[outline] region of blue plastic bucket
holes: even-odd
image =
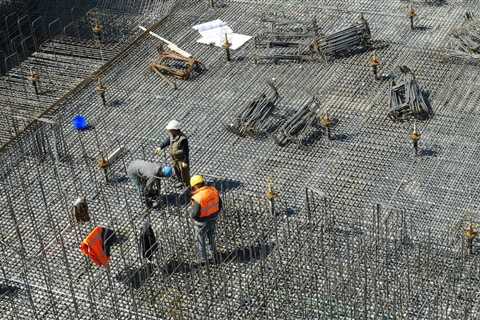
[[[75,129],[80,131],[88,129],[89,125],[88,126],[88,121],[86,117],[82,115],[77,115],[72,118],[72,124]]]

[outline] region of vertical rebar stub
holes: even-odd
[[[230,50],[231,44],[228,40],[227,32],[226,34],[225,32],[225,43],[224,41],[223,47],[225,50],[226,55],[226,59],[227,61],[231,61],[231,55]]]
[[[274,199],[278,197],[278,193],[274,192],[273,187],[273,182],[272,177],[268,177],[267,180],[267,188],[266,197],[269,201],[273,201]]]

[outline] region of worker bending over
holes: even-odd
[[[189,187],[190,183],[190,174],[189,151],[189,147],[187,138],[181,130],[179,122],[175,120],[171,120],[167,125],[165,129],[169,135],[163,142],[154,152],[159,156],[162,150],[169,146],[169,150],[176,176],[181,182],[175,186],[179,187],[183,186]]]
[[[127,169],[127,174],[136,187],[138,192],[139,192],[140,196],[144,196],[147,203],[151,203],[151,199],[159,195],[155,193],[155,187],[158,186],[159,178],[165,177],[169,177],[173,175],[173,169],[169,166],[164,166],[159,163],[145,161],[143,160],[133,160],[129,165]]]
[[[203,176],[197,175],[191,178],[190,183],[192,190],[191,205],[190,209],[194,227],[198,250],[198,253],[202,261],[207,261],[207,239],[210,253],[216,260],[218,258],[216,248],[215,241],[216,223],[218,220],[220,212],[222,208],[222,204],[219,192],[215,187],[206,185]]]

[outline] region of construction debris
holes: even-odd
[[[186,57],[176,52],[170,51],[163,51],[159,53],[159,58],[153,62],[149,65],[149,69],[154,72],[158,74],[171,76],[178,79],[183,80],[187,80],[200,74],[206,70],[205,66],[199,61],[195,59],[190,57]]]
[[[406,66],[399,67],[400,73],[399,77],[393,77],[390,87],[390,108],[389,117],[395,121],[405,121],[413,118],[419,120],[428,120],[433,114],[430,102],[425,91],[420,87],[412,71]]]
[[[275,127],[275,123],[271,121],[270,117],[273,113],[276,103],[279,98],[279,95],[277,90],[272,81],[266,81],[271,93],[270,97],[266,93],[262,93],[255,99],[247,105],[244,108],[236,117],[234,121],[226,125],[225,126],[227,130],[242,137],[249,136],[256,137],[273,131]]]
[[[87,202],[85,197],[78,197],[73,204],[72,211],[72,215],[76,222],[79,223],[85,223],[90,221],[90,219]]]
[[[480,20],[472,15],[473,14],[467,12],[465,17],[465,21],[458,27],[453,29],[449,32],[449,36],[448,55],[466,58],[480,59]]]

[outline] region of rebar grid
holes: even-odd
[[[445,60],[442,51],[445,26],[455,24],[466,7],[476,3],[455,1],[436,8],[422,3],[420,8],[429,14],[418,22],[433,28],[410,32],[401,1],[392,1],[380,7],[365,1],[325,1],[289,2],[229,1],[226,8],[204,12],[205,4],[190,4],[176,10],[154,31],[176,43],[207,65],[207,73],[191,81],[179,83],[179,90],[174,92],[147,70],[148,63],[156,56],[155,40],[145,37],[103,70],[110,103],[103,108],[92,81],[65,98],[55,111],[47,113],[3,151],[0,269],[5,283],[20,288],[18,294],[1,297],[0,308],[6,318],[81,319],[85,318],[200,319],[306,319],[313,318],[344,319],[475,319],[479,317],[478,290],[478,255],[466,257],[463,236],[464,224],[479,221],[476,199],[478,194],[477,109],[480,98],[476,84],[480,76],[478,66],[465,64],[460,60]],[[422,133],[421,156],[415,158],[407,137],[411,124],[393,124],[388,118],[387,83],[375,81],[369,71],[367,52],[325,63],[256,66],[249,61],[250,43],[235,53],[239,60],[226,65],[221,50],[196,44],[192,25],[219,17],[241,33],[254,34],[259,30],[257,12],[286,11],[298,18],[308,19],[315,15],[322,30],[339,30],[361,12],[365,12],[375,39],[389,45],[376,50],[382,59],[381,72],[387,75],[400,65],[409,65],[425,88],[430,90],[435,114],[431,121],[416,124]],[[172,118],[182,121],[191,144],[193,173],[204,173],[222,189],[226,208],[219,225],[218,244],[226,260],[220,264],[199,265],[194,262],[195,250],[191,226],[180,199],[175,195],[166,197],[164,209],[148,213],[129,184],[121,181],[127,162],[137,158],[163,162],[152,153],[163,136],[162,127]],[[275,78],[284,107],[302,106],[312,92],[318,94],[323,109],[339,118],[335,141],[320,140],[307,148],[292,146],[281,148],[268,139],[243,139],[227,133],[221,125],[232,118],[236,110],[264,90],[262,80]],[[115,247],[109,269],[97,269],[77,250],[80,242],[94,225],[107,225],[127,237],[127,241]],[[136,242],[139,226],[147,213],[162,244],[152,266],[140,259]],[[68,213],[71,205],[78,195],[86,195],[93,221],[86,225],[73,224]],[[107,184],[104,173],[95,166],[99,155],[125,145],[129,153],[112,166]],[[78,112],[87,115],[95,129],[80,133],[72,131],[69,120]],[[279,195],[271,205],[264,197],[268,176]],[[165,195],[175,192],[165,181]]]
[[[51,3],[45,3],[41,9],[26,7],[5,17],[3,30],[6,34],[0,33],[0,44],[6,43],[0,50],[0,74],[9,71],[0,78],[2,99],[0,101],[2,129],[0,136],[0,143],[3,145],[13,138],[27,125],[42,114],[54,103],[86,79],[96,77],[95,72],[133,42],[140,34],[137,25],[142,24],[148,25],[167,16],[178,2],[174,0],[150,2],[148,9],[149,15],[130,14],[129,8],[133,8],[135,4],[125,2],[120,10],[113,10],[104,4],[93,7],[92,3],[76,0],[68,4],[64,4],[48,9]],[[35,83],[30,78],[34,74],[40,78]],[[96,34],[93,29],[97,24],[100,28],[100,33]]]

